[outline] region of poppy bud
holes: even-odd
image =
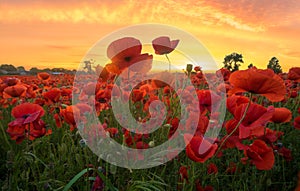
[[[193,65],[191,64],[187,64],[186,69],[188,73],[192,73],[191,72],[193,68]]]

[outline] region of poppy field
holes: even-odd
[[[202,71],[201,67],[188,64],[182,74],[174,76],[171,69],[155,74],[150,78],[143,75],[150,71],[153,65],[153,55],[142,52],[142,45],[139,40],[131,37],[126,37],[112,42],[107,49],[108,64],[103,67],[99,65],[87,72],[75,74],[61,74],[55,75],[43,72],[36,75],[18,76],[0,76],[0,110],[1,128],[0,132],[1,148],[0,184],[2,190],[86,190],[90,191],[115,190],[194,190],[201,191],[224,190],[300,190],[300,67],[293,67],[286,73],[276,73],[271,69],[259,69],[254,66],[248,69],[232,71],[222,68],[213,73]],[[115,164],[111,161],[132,161],[141,166],[148,156],[139,151],[153,148],[177,137],[181,138],[181,143],[168,145],[164,160],[160,164],[137,169],[125,168]],[[168,37],[159,37],[151,42],[156,55],[166,56],[166,60],[171,64],[168,55],[177,48],[179,40],[172,40]],[[112,150],[102,147],[97,147],[105,157],[99,155],[89,146],[111,139],[124,147],[131,148],[135,152],[128,152],[126,156],[109,154]],[[155,131],[143,133],[143,126],[134,132],[124,127],[123,122],[129,126],[134,123],[130,121],[125,109],[129,111],[132,118],[140,124],[153,120],[149,125],[149,129],[159,126]],[[92,124],[92,112],[101,124]],[[113,110],[114,106],[121,110],[117,115]],[[164,104],[164,109],[157,103],[158,99]],[[177,147],[183,146],[184,150],[178,150]],[[129,108],[123,107],[127,103]],[[74,98],[80,101],[75,103]]]

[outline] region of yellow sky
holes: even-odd
[[[282,67],[286,72],[291,66],[300,66],[300,1],[294,0],[246,0],[242,1],[230,0],[191,1],[171,0],[148,1],[120,0],[105,0],[80,2],[75,0],[67,0],[62,3],[58,0],[51,1],[7,0],[1,0],[0,5],[0,64],[8,63],[17,66],[23,65],[27,70],[32,67],[45,68],[63,67],[70,69],[75,69],[86,53],[97,41],[115,30],[135,24],[148,23],[159,23],[177,27],[190,33],[203,43],[220,66],[224,57],[233,52],[241,53],[244,58],[244,69],[251,63],[261,68],[265,68],[269,60],[274,56],[278,58]]]

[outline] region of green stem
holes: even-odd
[[[217,155],[221,150],[222,147],[229,137],[233,135],[233,134],[241,124],[244,119],[246,116],[248,110],[250,106],[252,98],[252,94],[250,93],[249,97],[249,101],[241,118],[236,126],[232,131],[224,140],[219,147],[219,148],[216,153],[215,155],[217,156]]]
[[[9,147],[10,150],[12,150],[12,148],[9,142],[6,134],[4,130],[4,128],[2,124],[3,123],[0,123],[2,132],[3,132],[3,136],[5,140],[5,141]]]
[[[167,54],[165,54],[166,57],[168,61],[169,65],[169,72],[171,72],[171,62]]]

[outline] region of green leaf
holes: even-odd
[[[63,191],[68,191],[75,182],[82,176],[86,173],[91,170],[93,170],[93,168],[87,168],[85,169],[80,172],[70,180],[68,184],[64,187]]]

